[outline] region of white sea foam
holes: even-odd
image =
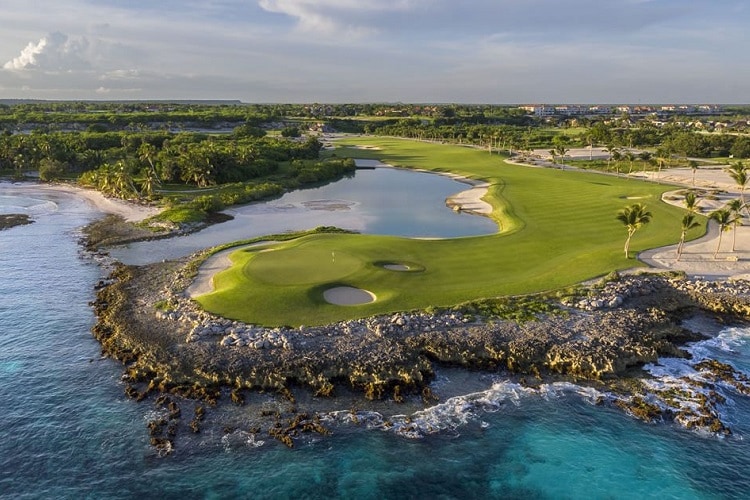
[[[7,214],[16,214],[43,215],[52,213],[58,210],[58,205],[53,201],[21,196],[0,196],[0,213]]]
[[[687,376],[687,377],[695,375],[697,373],[688,360],[675,358],[659,358],[657,363],[647,363],[643,368],[654,377],[658,379],[666,379],[664,378],[676,379]]]
[[[662,407],[689,413],[696,417],[704,415],[716,415],[727,426],[737,422],[731,411],[736,405],[735,398],[738,390],[732,383],[717,379],[710,372],[696,369],[695,366],[702,361],[711,359],[719,362],[732,364],[725,356],[735,356],[738,350],[746,350],[750,337],[750,329],[741,327],[727,327],[711,338],[690,344],[685,348],[691,355],[692,359],[660,358],[657,363],[644,365],[644,370],[654,377],[643,381],[644,386],[651,392],[648,396],[649,401]],[[677,419],[682,423],[689,422],[695,417],[683,416]],[[695,430],[702,433],[709,430],[698,425]]]
[[[418,439],[431,434],[449,432],[457,433],[460,428],[472,422],[477,422],[484,427],[489,424],[480,419],[482,415],[502,411],[507,403],[519,408],[527,397],[538,397],[548,400],[556,399],[569,394],[576,394],[592,404],[600,400],[605,394],[592,388],[580,386],[566,382],[543,384],[536,388],[526,387],[514,382],[506,381],[497,381],[489,389],[459,396],[452,397],[436,405],[409,415],[394,415],[388,418],[377,412],[356,412],[344,411],[332,412],[322,417],[326,422],[352,423],[396,433],[407,438]]]

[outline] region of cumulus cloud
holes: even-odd
[[[3,69],[19,71],[34,69],[53,72],[89,69],[91,66],[88,60],[90,48],[90,44],[87,38],[83,37],[72,38],[60,32],[55,32],[43,37],[37,42],[31,42],[21,51],[20,55],[8,61],[3,65]]]

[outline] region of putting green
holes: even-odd
[[[244,267],[244,272],[248,279],[254,279],[266,284],[287,285],[301,285],[337,281],[363,268],[367,264],[359,257],[353,256],[346,252],[331,250],[314,246],[307,242],[297,244],[290,244],[272,251],[265,250],[257,251]]]
[[[643,265],[637,260],[624,258],[625,227],[614,217],[622,207],[637,202],[646,204],[653,220],[633,236],[631,252],[677,243],[684,210],[661,202],[662,193],[675,188],[644,181],[584,172],[524,167],[505,163],[501,157],[472,149],[395,139],[359,137],[348,141],[353,144],[374,146],[381,149],[338,149],[338,156],[378,158],[390,164],[465,175],[491,184],[484,199],[494,207],[492,215],[503,231],[494,235],[438,240],[424,240],[361,234],[316,234],[273,245],[274,251],[239,251],[232,254],[233,267],[214,276],[215,292],[197,297],[203,308],[223,316],[264,325],[312,325],[431,306],[448,306],[480,298],[555,290],[620,269]],[[342,307],[326,302],[324,292],[335,287],[351,287],[369,291],[378,298],[374,302]],[[705,218],[700,227],[690,231],[687,237],[696,238],[705,233]],[[406,267],[387,268],[388,264]]]

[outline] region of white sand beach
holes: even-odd
[[[101,192],[91,189],[87,189],[71,185],[61,184],[40,184],[34,188],[72,194],[86,201],[102,212],[122,216],[126,221],[133,222],[137,222],[160,213],[160,208],[141,205],[126,201],[106,197]]]

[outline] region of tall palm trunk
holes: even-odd
[[[628,234],[624,247],[624,251],[626,259],[630,258],[629,257],[629,247],[631,239],[635,231],[636,230],[632,230],[628,229]]]
[[[713,257],[714,260],[717,259],[717,258],[721,245],[723,233],[723,228],[720,228],[719,238],[718,241],[716,249],[714,254]]]
[[[686,236],[686,232],[684,229],[681,234],[680,240],[678,244],[676,261],[680,261],[681,256],[684,248],[684,245]]]

